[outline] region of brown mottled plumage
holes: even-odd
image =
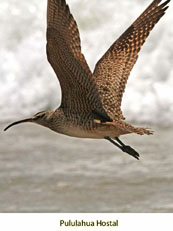
[[[137,19],[120,37],[109,49],[101,59],[97,62],[94,72],[94,77],[100,92],[103,106],[109,116],[113,119],[122,119],[124,118],[121,111],[121,102],[126,83],[130,73],[138,57],[138,53],[144,43],[150,32],[154,26],[165,13],[165,10],[169,7],[165,5],[167,5],[170,0],[167,1],[160,5],[161,0],[154,0],[149,6]]]
[[[62,91],[62,99],[61,106],[55,112],[51,111],[47,111],[39,112],[31,118],[15,122],[9,125],[5,130],[16,124],[24,122],[33,122],[49,128],[60,133],[71,136],[87,138],[105,138],[125,152],[138,159],[139,155],[134,149],[124,144],[118,137],[123,134],[136,133],[141,135],[146,134],[150,135],[152,132],[144,128],[136,128],[131,125],[124,122],[124,118],[121,109],[121,103],[123,94],[128,77],[138,57],[138,53],[153,27],[160,19],[164,15],[170,1],[168,0],[161,4],[161,0],[154,0],[149,6],[127,30],[113,44],[98,62],[93,73],[90,70],[84,56],[81,51],[79,32],[75,21],[65,0],[48,0],[47,15],[47,54],[48,60],[53,68],[59,80]],[[110,138],[116,139],[116,142]]]

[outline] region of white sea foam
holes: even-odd
[[[47,61],[45,47],[46,41],[45,37],[46,25],[46,1],[39,1],[33,0],[27,1],[7,0],[1,0],[0,5],[0,15],[1,19],[0,24],[1,29],[0,42],[0,107],[1,113],[0,120],[5,120],[25,116],[29,116],[38,111],[59,106],[61,93],[56,77]],[[173,26],[173,7],[170,2],[170,7],[165,15],[154,29],[142,50],[137,63],[131,74],[123,100],[123,110],[125,115],[128,120],[133,120],[137,122],[155,123],[165,125],[173,124],[173,64]],[[131,1],[127,0],[120,1],[110,0],[69,0],[68,3],[75,18],[79,26],[81,36],[83,51],[92,70],[98,60],[115,40],[139,15],[147,6],[152,1],[136,0]]]

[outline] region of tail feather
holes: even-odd
[[[123,131],[121,132],[125,134],[128,133],[135,133],[141,135],[145,135],[143,134],[150,135],[151,135],[155,132],[147,128],[138,128],[134,127],[131,125],[121,120],[115,120],[112,122],[103,122],[103,123],[99,121],[94,121],[97,123],[99,123],[113,126]]]
[[[150,130],[147,128],[134,128],[135,131],[134,132],[140,135],[145,135],[143,134],[149,135],[153,135],[154,131]]]

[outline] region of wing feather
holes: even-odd
[[[165,1],[164,3],[159,5],[162,0],[154,0],[147,8],[137,19],[119,38],[109,49],[104,55],[97,63],[94,71],[94,75],[95,81],[99,89],[101,95],[103,106],[110,118],[115,119],[124,119],[121,109],[121,103],[124,90],[130,73],[133,67],[136,62],[138,57],[138,53],[144,43],[150,32],[155,25],[165,13],[166,9],[168,8],[167,4],[168,4],[170,0]]]
[[[65,0],[48,0],[47,15],[47,56],[48,60],[53,68],[59,80],[61,86],[62,92],[62,99],[61,106],[66,114],[78,114],[86,112],[92,112],[98,115],[106,120],[111,121],[104,109],[102,105],[101,99],[98,90],[97,86],[93,79],[93,75],[90,70],[86,61],[83,54],[81,53],[81,49],[79,33],[76,22],[71,14],[68,6]]]
[[[91,72],[86,61],[84,56],[81,52],[81,46],[80,37],[77,25],[75,20],[70,12],[69,7],[66,3],[65,0],[48,0],[47,15],[47,28],[49,31],[49,28],[57,30],[65,40],[67,45],[76,59],[81,63],[86,72],[90,74]]]

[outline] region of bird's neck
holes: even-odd
[[[46,124],[42,126],[45,126],[56,132],[64,134],[64,131],[67,124],[67,120],[66,117],[61,109],[57,109],[56,111],[49,114],[46,119],[45,123]]]

